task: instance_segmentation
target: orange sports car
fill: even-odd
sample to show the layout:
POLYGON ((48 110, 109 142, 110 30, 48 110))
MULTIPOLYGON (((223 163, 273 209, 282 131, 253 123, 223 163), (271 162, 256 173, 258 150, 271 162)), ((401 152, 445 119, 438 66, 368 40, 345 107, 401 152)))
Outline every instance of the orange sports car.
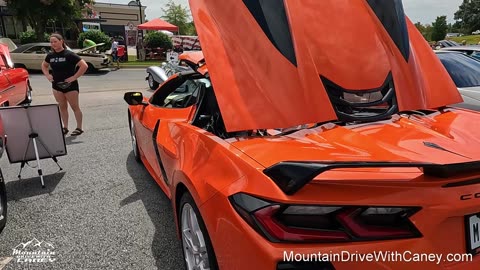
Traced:
POLYGON ((143 164, 172 202, 187 269, 336 270, 470 270, 480 268, 480 131, 480 113, 449 106, 463 101, 459 92, 448 74, 425 40, 405 14, 400 0, 324 0, 244 1, 191 0, 190 5, 203 50, 182 55, 182 61, 190 68, 168 77, 161 71, 162 83, 150 98, 144 98, 140 92, 127 92, 123 98, 129 105, 128 112, 134 155, 143 164))

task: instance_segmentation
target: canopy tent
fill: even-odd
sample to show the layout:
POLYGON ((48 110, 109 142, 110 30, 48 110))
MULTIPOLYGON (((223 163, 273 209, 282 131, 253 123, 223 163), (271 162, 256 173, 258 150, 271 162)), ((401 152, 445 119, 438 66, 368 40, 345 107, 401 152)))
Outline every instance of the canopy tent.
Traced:
POLYGON ((138 25, 138 29, 143 30, 164 30, 176 32, 178 31, 178 27, 169 23, 158 18, 157 18, 148 22, 138 25))

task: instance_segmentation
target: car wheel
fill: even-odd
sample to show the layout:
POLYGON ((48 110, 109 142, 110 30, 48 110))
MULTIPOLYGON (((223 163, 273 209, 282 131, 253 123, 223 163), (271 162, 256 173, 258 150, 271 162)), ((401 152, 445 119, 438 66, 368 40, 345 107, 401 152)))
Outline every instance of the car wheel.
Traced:
POLYGON ((187 270, 203 269, 204 270, 217 270, 218 268, 213 248, 203 220, 197 207, 191 195, 187 192, 183 194, 183 195, 180 201, 180 222, 182 246, 183 250, 186 267, 187 270))
POLYGON ((0 171, 0 233, 2 232, 6 224, 7 216, 7 201, 5 183, 1 169, 0 171))
POLYGON ((87 73, 92 74, 92 73, 96 73, 97 71, 97 70, 92 63, 87 63, 88 67, 87 69, 87 73))
POLYGON ((28 83, 27 88, 25 100, 21 103, 24 104, 29 104, 27 105, 31 104, 32 100, 33 100, 32 95, 32 89, 30 83, 28 83))
POLYGON ((133 119, 131 116, 130 112, 129 114, 129 122, 131 138, 133 151, 135 159, 137 162, 141 163, 141 159, 140 157, 138 145, 135 131, 133 119))
POLYGON ((27 69, 25 65, 23 64, 19 64, 15 63, 14 66, 14 68, 20 68, 27 69))
POLYGON ((148 83, 151 90, 155 90, 159 87, 159 83, 155 81, 152 75, 150 74, 149 73, 148 79, 148 83))

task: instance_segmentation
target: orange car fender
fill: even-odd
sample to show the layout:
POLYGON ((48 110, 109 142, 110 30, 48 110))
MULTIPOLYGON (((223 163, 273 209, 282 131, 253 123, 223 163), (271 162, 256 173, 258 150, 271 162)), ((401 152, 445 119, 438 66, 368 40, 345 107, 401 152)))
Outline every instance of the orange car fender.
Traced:
POLYGON ((256 168, 261 167, 260 165, 228 143, 198 128, 187 125, 180 124, 178 126, 183 134, 182 138, 181 147, 177 150, 182 154, 177 167, 173 174, 170 187, 171 191, 172 206, 174 207, 174 214, 177 214, 177 205, 181 191, 188 191, 192 196, 195 202, 200 209, 202 205, 216 194, 233 183, 245 176, 256 172, 256 168))

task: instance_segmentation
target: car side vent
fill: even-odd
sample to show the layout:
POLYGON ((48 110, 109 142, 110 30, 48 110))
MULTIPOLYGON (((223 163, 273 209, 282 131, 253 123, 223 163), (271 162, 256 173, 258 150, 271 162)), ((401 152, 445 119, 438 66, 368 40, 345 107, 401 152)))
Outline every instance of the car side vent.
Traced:
POLYGON ((322 76, 320 76, 323 83, 326 89, 331 102, 336 112, 338 119, 345 122, 370 122, 383 120, 388 118, 398 112, 398 105, 395 91, 395 87, 392 74, 390 72, 384 83, 381 87, 374 89, 351 90, 345 89, 328 79, 322 76))

